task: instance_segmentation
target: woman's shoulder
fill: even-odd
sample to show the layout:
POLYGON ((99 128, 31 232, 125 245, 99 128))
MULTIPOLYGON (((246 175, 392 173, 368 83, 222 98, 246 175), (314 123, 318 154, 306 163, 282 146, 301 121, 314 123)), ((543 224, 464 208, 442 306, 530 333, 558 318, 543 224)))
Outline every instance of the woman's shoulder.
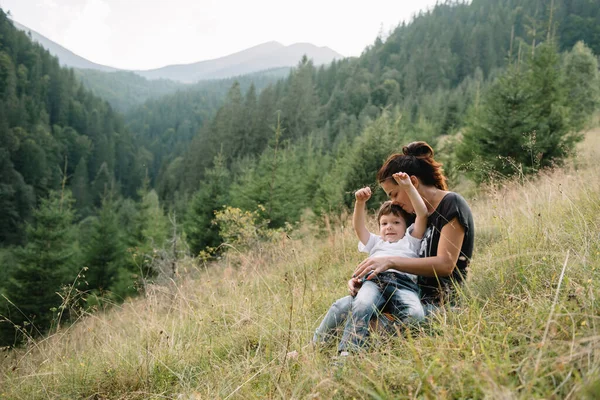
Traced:
MULTIPOLYGON (((458 218, 460 223, 467 228, 473 226, 473 218, 471 210, 466 200, 459 194, 455 192, 447 192, 442 200, 437 207, 435 215, 443 219, 442 225, 454 218, 458 218)), ((439 218, 434 220, 439 222, 439 218)))
POLYGON ((458 193, 449 191, 444 196, 438 206, 438 210, 445 209, 450 209, 456 207, 463 209, 469 210, 470 213, 470 208, 467 202, 462 195, 458 193))

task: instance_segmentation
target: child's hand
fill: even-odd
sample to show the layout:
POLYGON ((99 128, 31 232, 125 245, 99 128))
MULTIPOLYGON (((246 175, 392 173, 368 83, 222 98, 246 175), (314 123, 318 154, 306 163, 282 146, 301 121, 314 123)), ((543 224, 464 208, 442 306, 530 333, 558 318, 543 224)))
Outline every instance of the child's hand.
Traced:
POLYGON ((360 189, 355 192, 355 197, 357 202, 365 202, 369 200, 371 196, 371 191, 370 187, 365 187, 360 189))
POLYGON ((362 284, 359 279, 355 278, 351 278, 348 282, 348 286, 349 292, 351 296, 355 296, 362 285, 362 284))
POLYGON ((405 190, 411 187, 412 183, 410 177, 407 173, 403 172, 393 173, 393 177, 395 181, 401 188, 401 189, 405 190))

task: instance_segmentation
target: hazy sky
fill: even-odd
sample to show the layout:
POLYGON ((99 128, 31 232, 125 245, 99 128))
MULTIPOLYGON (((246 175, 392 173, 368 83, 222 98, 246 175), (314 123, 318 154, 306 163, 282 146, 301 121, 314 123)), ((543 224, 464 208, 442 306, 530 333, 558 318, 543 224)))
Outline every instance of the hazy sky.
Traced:
POLYGON ((10 11, 14 20, 45 36, 90 61, 123 69, 149 69, 171 64, 187 63, 216 58, 272 40, 288 45, 298 42, 309 42, 319 46, 327 46, 346 56, 358 56, 367 45, 372 44, 381 28, 386 32, 395 27, 403 20, 407 21, 420 10, 432 7, 437 0, 374 0, 359 2, 344 0, 298 0, 291 2, 271 0, 125 0, 0 0, 0 6, 5 12, 10 11))

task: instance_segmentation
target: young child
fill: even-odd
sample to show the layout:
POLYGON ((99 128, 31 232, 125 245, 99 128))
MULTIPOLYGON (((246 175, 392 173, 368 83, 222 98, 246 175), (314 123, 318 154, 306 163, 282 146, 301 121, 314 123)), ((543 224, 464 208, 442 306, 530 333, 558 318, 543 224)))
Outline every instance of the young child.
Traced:
MULTIPOLYGON (((367 187, 358 190, 355 194, 356 199, 353 217, 354 228, 359 240, 359 251, 369 253, 369 257, 387 256, 389 255, 416 258, 421 246, 421 241, 427 227, 427 209, 421 197, 413 185, 409 176, 404 173, 398 173, 393 176, 400 189, 406 192, 416 215, 415 222, 406 229, 411 217, 400 206, 388 201, 382 204, 378 213, 379 236, 369 232, 365 224, 365 206, 371 195, 371 189, 367 187)), ((369 322, 374 313, 388 302, 393 306, 393 314, 403 320, 418 321, 424 319, 424 311, 420 300, 417 276, 391 269, 375 276, 369 276, 362 283, 358 292, 352 293, 350 315, 346 320, 344 332, 337 351, 342 355, 347 355, 349 350, 356 350, 363 346, 369 332, 369 322)), ((340 315, 335 302, 316 331, 313 341, 318 342, 327 338, 330 334, 342 321, 335 320, 335 315, 340 315)), ((338 303, 337 307, 349 307, 338 303)), ((346 297, 341 301, 347 301, 346 297)))

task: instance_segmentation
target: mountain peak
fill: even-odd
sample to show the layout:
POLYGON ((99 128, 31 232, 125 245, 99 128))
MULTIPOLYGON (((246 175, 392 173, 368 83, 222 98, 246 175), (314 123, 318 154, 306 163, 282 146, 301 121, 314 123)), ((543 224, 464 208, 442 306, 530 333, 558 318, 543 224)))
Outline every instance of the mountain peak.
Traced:
POLYGON ((163 78, 188 83, 211 79, 220 79, 243 75, 269 69, 285 67, 292 67, 298 64, 304 55, 313 60, 315 65, 327 64, 334 60, 344 58, 341 54, 336 52, 325 46, 320 47, 310 43, 296 43, 286 46, 276 41, 268 41, 223 57, 189 64, 171 65, 156 69, 135 72, 149 79, 158 79, 163 78))
MULTIPOLYGON (((192 83, 202 80, 228 78, 276 68, 296 66, 305 54, 316 65, 327 64, 334 60, 344 57, 327 46, 318 46, 305 42, 294 43, 288 46, 273 40, 256 45, 222 57, 188 64, 172 65, 154 69, 131 71, 148 79, 167 79, 187 83, 192 83)), ((32 38, 45 48, 53 55, 59 58, 61 64, 68 67, 106 71, 116 71, 120 69, 94 63, 76 54, 36 32, 14 21, 12 22, 17 29, 31 33, 32 38)))
POLYGON ((55 42, 49 39, 35 31, 13 20, 11 20, 15 28, 31 35, 31 38, 47 50, 54 56, 58 58, 61 65, 74 68, 98 70, 108 72, 116 71, 119 69, 108 66, 95 63, 84 58, 76 54, 55 42))

